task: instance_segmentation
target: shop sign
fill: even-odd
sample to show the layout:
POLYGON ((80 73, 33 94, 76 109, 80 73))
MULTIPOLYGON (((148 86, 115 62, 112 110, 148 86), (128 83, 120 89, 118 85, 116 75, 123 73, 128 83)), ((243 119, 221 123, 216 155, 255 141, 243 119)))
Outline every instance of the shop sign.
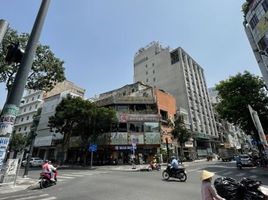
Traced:
POLYGON ((18 164, 18 159, 8 159, 7 164, 6 175, 15 175, 17 170, 18 164))
POLYGON ((146 132, 145 135, 145 144, 160 144, 160 133, 158 132, 146 132))
POLYGON ((114 145, 119 144, 128 144, 128 133, 126 132, 112 132, 111 135, 110 142, 111 140, 110 144, 114 145))
POLYGON ((135 143, 138 144, 144 144, 144 137, 143 133, 131 133, 129 136, 129 144, 135 143))
POLYGON ((197 133, 196 136, 198 138, 205 139, 209 139, 209 136, 207 134, 203 133, 197 133))
POLYGON ((185 147, 189 147, 187 148, 193 147, 193 142, 191 141, 186 141, 185 143, 185 147))
POLYGON ((135 149, 138 147, 134 146, 115 146, 115 150, 133 150, 133 147, 135 149))
POLYGON ((155 114, 131 114, 123 113, 119 113, 118 120, 119 118, 119 122, 135 121, 139 121, 143 122, 141 121, 155 122, 159 122, 160 118, 159 115, 155 114))

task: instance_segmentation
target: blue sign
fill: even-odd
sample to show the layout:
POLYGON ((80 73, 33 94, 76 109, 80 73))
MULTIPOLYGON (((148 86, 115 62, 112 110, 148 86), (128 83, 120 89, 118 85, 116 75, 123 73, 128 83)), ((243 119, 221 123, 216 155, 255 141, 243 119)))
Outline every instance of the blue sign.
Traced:
POLYGON ((93 144, 89 145, 88 151, 91 152, 96 152, 97 150, 97 145, 96 144, 93 144))

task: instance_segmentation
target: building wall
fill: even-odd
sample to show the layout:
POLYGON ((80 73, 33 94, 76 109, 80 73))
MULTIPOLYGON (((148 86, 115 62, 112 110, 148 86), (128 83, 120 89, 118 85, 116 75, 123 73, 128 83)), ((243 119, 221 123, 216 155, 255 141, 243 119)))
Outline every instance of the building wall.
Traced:
POLYGON ((33 121, 33 117, 36 113, 38 109, 38 108, 42 107, 43 99, 43 93, 44 92, 40 91, 27 90, 26 93, 23 98, 19 108, 19 112, 16 118, 14 129, 15 133, 19 133, 26 134, 30 132, 30 129, 33 121))
POLYGON ((172 51, 168 48, 163 48, 159 43, 155 42, 148 46, 139 50, 134 58, 134 81, 140 81, 168 92, 174 96, 176 100, 176 104, 177 108, 185 108, 189 114, 189 119, 192 131, 197 133, 197 137, 206 135, 214 137, 218 137, 213 110, 209 99, 204 75, 203 68, 180 47, 172 51))
POLYGON ((76 85, 70 81, 66 80, 65 81, 58 83, 57 84, 51 91, 45 93, 44 96, 46 98, 52 96, 53 96, 60 93, 68 90, 71 93, 75 94, 79 96, 84 97, 85 91, 86 90, 76 85))
POLYGON ((268 12, 268 1, 266 0, 255 0, 253 1, 247 1, 248 7, 248 12, 244 14, 244 21, 243 23, 245 30, 247 36, 250 44, 263 77, 263 78, 268 89, 268 67, 267 69, 268 63, 268 28, 266 20, 267 22, 268 12))

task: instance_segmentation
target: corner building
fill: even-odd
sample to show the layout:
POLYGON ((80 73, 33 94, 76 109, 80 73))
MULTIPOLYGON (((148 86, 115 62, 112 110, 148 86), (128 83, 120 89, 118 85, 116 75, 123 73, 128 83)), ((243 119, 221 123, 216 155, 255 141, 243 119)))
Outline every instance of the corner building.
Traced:
POLYGON ((188 54, 180 47, 172 50, 168 47, 163 47, 157 42, 152 42, 147 46, 138 50, 138 51, 134 57, 134 82, 139 81, 166 91, 175 97, 177 110, 186 110, 188 113, 188 118, 194 141, 194 145, 198 157, 203 157, 212 152, 216 152, 216 147, 218 143, 218 135, 211 103, 208 94, 203 68, 188 54))
POLYGON ((173 96, 163 91, 158 90, 154 88, 139 82, 136 83, 127 85, 120 88, 99 95, 95 102, 98 106, 114 108, 116 111, 118 123, 113 126, 111 132, 105 134, 99 139, 98 144, 99 144, 96 161, 100 164, 112 163, 116 160, 119 164, 128 163, 133 155, 135 156, 136 162, 141 164, 150 162, 155 155, 161 160, 163 158, 161 155, 161 149, 165 149, 165 141, 167 140, 170 147, 172 146, 172 137, 170 133, 171 130, 167 128, 168 119, 176 114, 175 100, 173 96))

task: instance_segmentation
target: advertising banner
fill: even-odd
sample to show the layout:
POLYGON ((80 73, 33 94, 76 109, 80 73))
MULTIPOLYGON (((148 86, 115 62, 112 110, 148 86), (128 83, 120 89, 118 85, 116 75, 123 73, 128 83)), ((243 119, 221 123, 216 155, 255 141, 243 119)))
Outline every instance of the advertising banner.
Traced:
POLYGON ((148 144, 160 144, 160 133, 158 132, 146 132, 145 135, 145 143, 148 144))
POLYGON ((126 132, 112 132, 111 135, 111 144, 116 145, 123 145, 128 144, 128 133, 126 132))
POLYGON ((134 144, 132 143, 139 144, 144 144, 144 137, 143 133, 130 133, 129 138, 129 144, 134 144))
POLYGON ((5 106, 3 109, 2 114, 0 118, 0 165, 2 165, 5 158, 6 150, 7 149, 14 125, 16 116, 18 112, 19 108, 17 106, 13 105, 5 105, 5 106))

